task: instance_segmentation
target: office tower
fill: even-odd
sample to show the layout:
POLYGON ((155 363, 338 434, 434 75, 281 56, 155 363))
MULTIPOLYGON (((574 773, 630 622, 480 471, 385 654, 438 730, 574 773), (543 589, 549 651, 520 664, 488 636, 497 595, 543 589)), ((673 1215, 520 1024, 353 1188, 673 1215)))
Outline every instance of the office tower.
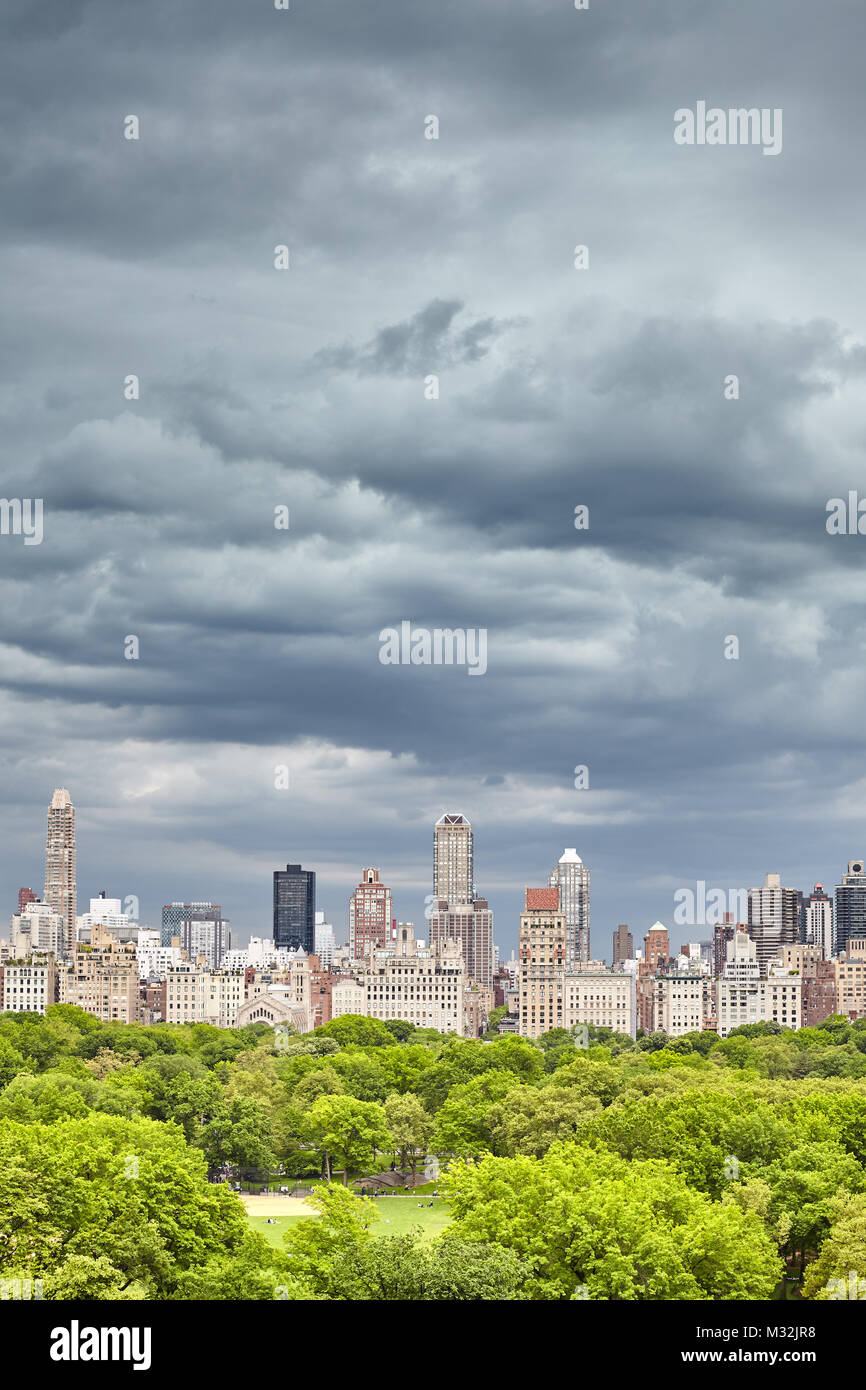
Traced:
POLYGON ((368 956, 372 949, 383 947, 391 940, 393 916, 391 892, 381 881, 379 869, 366 868, 362 870, 361 880, 349 899, 349 945, 353 960, 360 960, 368 956))
POLYGON ((275 871, 273 877, 273 938, 276 946, 313 954, 315 945, 315 916, 316 876, 314 871, 303 870, 301 864, 287 864, 285 871, 275 871))
POLYGON ((316 911, 315 916, 314 936, 315 954, 318 958, 322 969, 329 970, 333 962, 335 942, 333 926, 325 921, 324 912, 316 911))
POLYGON ((554 1028, 563 1027, 563 986, 565 974, 566 934, 565 915, 560 909, 558 887, 525 889, 525 909, 519 920, 520 992, 519 1031, 522 1036, 535 1038, 554 1028))
POLYGON ((221 906, 207 901, 189 903, 175 902, 163 906, 160 937, 162 947, 170 947, 173 938, 179 938, 183 949, 188 951, 194 960, 197 953, 208 955, 209 960, 216 950, 221 956, 231 945, 228 919, 223 919, 221 906))
POLYGON ((633 936, 629 929, 627 924, 619 924, 613 935, 613 946, 612 963, 616 965, 634 958, 634 949, 633 936))
POLYGON ((548 876, 548 886, 559 888, 561 908, 566 919, 566 959, 567 969, 572 970, 576 964, 590 959, 590 871, 582 861, 574 848, 566 848, 557 864, 548 876))
POLYGON ((471 904, 452 904, 441 898, 434 902, 429 919, 430 945, 437 946, 448 940, 459 943, 468 980, 492 988, 494 954, 493 931, 493 912, 486 899, 476 897, 471 904))
POLYGON ((54 909, 64 920, 64 950, 70 953, 74 950, 76 935, 76 867, 75 812, 68 789, 55 789, 48 811, 45 887, 43 901, 54 909))
POLYGON ((834 948, 837 955, 847 950, 849 940, 855 938, 859 940, 866 937, 866 874, 863 860, 855 860, 848 863, 848 870, 835 890, 835 937, 834 948))
POLYGON ((22 914, 25 910, 27 903, 39 901, 38 896, 31 888, 23 887, 19 889, 18 898, 18 914, 22 914))
POLYGON ((434 829, 433 899, 441 899, 456 906, 471 904, 475 898, 473 840, 471 825, 462 814, 446 813, 437 822, 434 829))
POLYGON ((802 903, 802 893, 795 889, 782 887, 779 874, 767 874, 764 887, 749 889, 749 932, 756 945, 757 960, 762 976, 766 976, 769 963, 777 958, 782 947, 791 944, 797 944, 801 939, 802 903))
POLYGON ((820 948, 825 959, 829 960, 834 953, 833 924, 833 900, 824 892, 822 884, 816 883, 804 906, 805 925, 804 932, 804 944, 820 948))

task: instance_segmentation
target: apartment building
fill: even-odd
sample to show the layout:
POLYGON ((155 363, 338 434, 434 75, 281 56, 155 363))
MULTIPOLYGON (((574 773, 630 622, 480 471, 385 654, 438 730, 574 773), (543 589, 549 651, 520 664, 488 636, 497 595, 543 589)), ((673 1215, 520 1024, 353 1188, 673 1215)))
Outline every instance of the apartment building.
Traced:
POLYGON ((134 945, 130 943, 121 946, 100 923, 93 927, 93 943, 77 945, 70 964, 60 966, 58 973, 58 992, 60 1002, 76 1005, 104 1021, 138 1022, 139 974, 134 945))
POLYGON ((44 1014, 47 1007, 55 1003, 56 965, 54 957, 50 955, 45 956, 33 955, 23 960, 4 964, 2 975, 2 989, 0 993, 1 1012, 32 1012, 44 1014))
POLYGON ((852 936, 847 939, 847 945, 844 954, 835 963, 836 995, 836 1011, 851 1020, 866 1017, 866 937, 856 937, 852 936))
POLYGON ((519 933, 520 993, 519 1030, 522 1036, 535 1038, 552 1029, 563 1027, 563 983, 565 971, 566 939, 566 922, 564 913, 560 909, 560 891, 558 887, 527 888, 525 892, 525 909, 520 918, 519 933))
POLYGON ((331 1012, 332 1018, 338 1018, 345 1015, 355 1015, 366 1016, 367 1010, 367 991, 365 986, 352 978, 344 978, 333 986, 331 993, 331 1012))
POLYGON ((706 1011, 704 999, 705 989, 705 978, 699 971, 678 971, 657 978, 654 983, 654 1028, 658 1031, 663 1031, 673 1038, 689 1033, 702 1031, 706 1011))
POLYGON ((786 968, 780 961, 767 961, 767 976, 762 976, 758 945, 744 930, 738 930, 727 948, 727 958, 723 975, 716 983, 717 1030, 719 1037, 725 1037, 735 1028, 748 1024, 773 1021, 786 1028, 799 1029, 802 1025, 802 976, 798 971, 786 968))
POLYGON ((430 944, 434 946, 450 940, 459 943, 465 966, 467 978, 485 987, 491 987, 493 982, 494 929, 493 912, 486 899, 477 897, 470 903, 450 903, 443 899, 434 900, 429 919, 430 944))
POLYGON ((357 980, 365 989, 366 1000, 365 1015, 383 1020, 400 1019, 445 1033, 463 1034, 465 969, 459 944, 448 940, 426 948, 418 943, 411 923, 398 923, 395 940, 385 948, 373 950, 365 963, 356 973, 357 980))
POLYGON ((563 1011, 562 1026, 569 1030, 582 1023, 601 1028, 609 1028, 616 1032, 634 1037, 636 1028, 636 995, 634 974, 608 969, 595 962, 589 962, 581 969, 565 974, 563 984, 563 1011))

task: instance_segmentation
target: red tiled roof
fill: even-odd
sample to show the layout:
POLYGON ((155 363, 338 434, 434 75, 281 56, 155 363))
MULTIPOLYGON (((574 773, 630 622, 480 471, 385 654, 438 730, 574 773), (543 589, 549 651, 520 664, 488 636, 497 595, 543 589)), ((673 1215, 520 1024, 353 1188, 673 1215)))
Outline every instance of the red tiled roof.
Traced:
POLYGON ((559 887, 550 888, 525 888, 525 911, 535 910, 557 911, 559 907, 559 887))

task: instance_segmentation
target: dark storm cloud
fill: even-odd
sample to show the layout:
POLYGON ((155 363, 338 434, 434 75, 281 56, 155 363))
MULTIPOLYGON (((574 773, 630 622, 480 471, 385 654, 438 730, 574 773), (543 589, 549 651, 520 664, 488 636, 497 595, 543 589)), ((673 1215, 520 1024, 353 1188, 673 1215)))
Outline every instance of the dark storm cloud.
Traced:
POLYGON ((360 375, 421 376, 433 365, 440 369, 482 360, 489 353, 490 341, 510 325, 491 318, 477 320, 458 330, 452 328, 454 319, 465 306, 459 301, 444 301, 435 299, 406 321, 380 329, 373 340, 358 350, 348 345, 319 351, 314 360, 315 367, 321 368, 354 369, 360 375))
POLYGON ((672 884, 702 878, 746 887, 772 868, 800 886, 833 876, 859 843, 866 801, 859 775, 866 589, 860 537, 827 535, 825 502, 861 487, 865 328, 861 268, 859 3, 599 4, 580 14, 562 0, 418 3, 296 0, 288 14, 234 0, 4 6, 2 241, 8 281, 0 409, 5 441, 3 495, 45 499, 44 543, 0 536, 3 792, 9 822, 1 863, 10 910, 19 881, 39 885, 44 808, 54 785, 68 785, 81 809, 79 892, 136 892, 147 916, 182 894, 220 899, 241 930, 267 931, 269 872, 288 856, 319 866, 324 903, 342 928, 345 897, 364 862, 379 863, 398 890, 399 915, 419 919, 429 882, 430 823, 445 809, 462 809, 476 823, 480 888, 489 892, 507 951, 522 885, 542 878, 568 843, 593 867, 596 954, 617 921, 671 916, 672 884), (674 147, 673 112, 697 101, 785 108, 784 153, 674 147), (382 666, 378 632, 405 619, 427 626, 488 628, 489 672, 382 666), (291 796, 274 791, 274 764, 292 766, 291 796), (573 790, 576 763, 590 765, 590 792, 573 790), (740 661, 723 660, 725 635, 740 636, 740 661), (274 270, 276 245, 291 247, 291 271, 274 270), (122 659, 128 633, 141 640, 139 663, 122 659), (590 246, 590 270, 572 268, 577 243, 590 246), (122 138, 128 113, 141 119, 140 141, 122 138), (440 140, 423 139, 427 114, 440 118, 440 140), (140 399, 123 397, 127 374, 140 376, 140 399), (276 506, 291 508, 290 530, 274 528, 276 506), (579 503, 591 509, 588 532, 572 524, 579 503), (439 400, 424 399, 427 375, 440 376, 439 400), (722 394, 730 372, 741 380, 738 401, 722 394))

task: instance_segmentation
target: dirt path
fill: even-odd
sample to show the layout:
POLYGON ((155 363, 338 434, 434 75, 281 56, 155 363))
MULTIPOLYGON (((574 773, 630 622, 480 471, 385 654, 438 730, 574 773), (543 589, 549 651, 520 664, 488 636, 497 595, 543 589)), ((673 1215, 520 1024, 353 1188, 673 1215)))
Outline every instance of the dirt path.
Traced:
POLYGON ((243 1194, 238 1194, 249 1215, 265 1217, 294 1216, 314 1216, 319 1214, 306 1200, 284 1196, 243 1194))

